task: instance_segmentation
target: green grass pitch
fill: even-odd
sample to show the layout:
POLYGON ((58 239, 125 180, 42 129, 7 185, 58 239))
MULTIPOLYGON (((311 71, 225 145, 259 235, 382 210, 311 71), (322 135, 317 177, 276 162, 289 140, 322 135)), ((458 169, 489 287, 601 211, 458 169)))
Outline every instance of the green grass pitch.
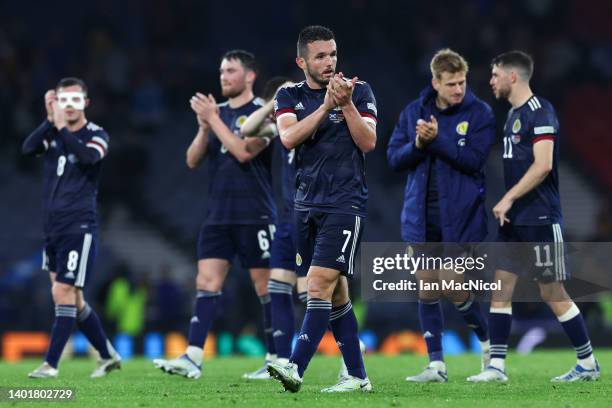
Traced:
MULTIPOLYGON (((447 358, 449 382, 445 384, 410 384, 404 381, 405 376, 418 373, 426 364, 426 358, 408 355, 393 357, 369 354, 366 358, 366 367, 375 392, 330 395, 319 393, 320 389, 335 382, 339 366, 339 358, 315 356, 306 374, 302 390, 296 394, 282 392, 282 386, 275 381, 246 381, 241 378, 242 373, 255 369, 262 360, 242 357, 218 358, 206 362, 202 377, 196 381, 162 373, 147 360, 140 358, 125 362, 121 371, 112 372, 107 378, 92 380, 87 377, 95 365, 92 360, 78 359, 63 361, 60 367, 60 378, 53 380, 33 380, 26 378, 27 373, 39 364, 39 360, 28 360, 15 364, 0 363, 0 387, 38 388, 72 387, 76 396, 75 402, 65 402, 69 406, 102 407, 201 407, 206 406, 292 407, 296 406, 325 407, 379 406, 384 407, 408 406, 423 407, 449 406, 453 408, 483 406, 494 408, 505 407, 612 407, 612 375, 607 374, 612 364, 612 350, 596 350, 603 374, 600 381, 568 384, 551 384, 549 379, 568 370, 575 361, 572 350, 562 351, 542 351, 527 356, 511 354, 508 359, 509 382, 505 384, 470 384, 465 381, 466 377, 477 372, 479 368, 479 357, 475 355, 452 356, 447 358)), ((17 407, 63 406, 62 403, 22 402, 11 403, 3 402, 1 406, 11 405, 17 407)))

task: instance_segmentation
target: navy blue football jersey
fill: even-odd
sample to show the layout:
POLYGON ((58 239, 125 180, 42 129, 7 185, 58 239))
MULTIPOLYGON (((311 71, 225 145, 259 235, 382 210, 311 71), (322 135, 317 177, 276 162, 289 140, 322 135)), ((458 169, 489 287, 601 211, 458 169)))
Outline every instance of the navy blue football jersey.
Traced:
MULTIPOLYGON (((274 223, 276 218, 276 208, 273 196, 271 177, 272 149, 268 147, 253 159, 245 163, 241 163, 230 153, 212 131, 209 135, 208 156, 208 169, 210 177, 206 223, 211 224, 267 224, 274 223)), ((263 103, 260 98, 256 98, 244 105, 235 109, 230 107, 228 101, 219 105, 220 117, 225 124, 237 137, 241 137, 240 128, 249 115, 261 107, 263 103)))
POLYGON ((522 178, 534 161, 533 146, 538 142, 544 140, 550 140, 554 141, 553 163, 552 170, 538 186, 515 202, 507 216, 514 225, 542 225, 562 222, 559 188, 558 163, 559 157, 559 123, 553 106, 547 101, 534 95, 523 105, 509 111, 504 128, 504 150, 503 157, 505 184, 508 191, 522 178))
POLYGON ((295 149, 287 150, 280 142, 280 138, 277 138, 279 145, 282 167, 281 165, 282 188, 283 206, 280 218, 285 222, 293 222, 293 211, 296 187, 295 149))
MULTIPOLYGON (((295 209, 305 209, 314 208, 327 212, 365 216, 368 193, 365 177, 365 155, 354 143, 341 109, 337 108, 329 112, 328 116, 311 137, 295 149, 295 156, 297 173, 296 180, 295 209)), ((277 119, 284 115, 294 115, 299 121, 311 114, 323 103, 326 89, 311 89, 305 81, 280 89, 275 100, 275 111, 277 119)), ((364 119, 376 123, 377 119, 376 100, 370 87, 366 82, 357 81, 352 97, 353 103, 364 119)))
POLYGON ((44 153, 43 178, 43 185, 45 232, 48 235, 68 234, 85 232, 97 226, 96 203, 101 167, 101 160, 107 155, 109 144, 109 136, 101 127, 92 122, 73 133, 64 128, 59 132, 50 122, 45 121, 24 141, 23 150, 25 154, 44 153))

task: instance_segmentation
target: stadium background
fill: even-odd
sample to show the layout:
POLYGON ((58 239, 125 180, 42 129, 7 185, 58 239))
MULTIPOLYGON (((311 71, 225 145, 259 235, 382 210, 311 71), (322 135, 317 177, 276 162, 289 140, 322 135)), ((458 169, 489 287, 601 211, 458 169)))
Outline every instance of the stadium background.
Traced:
MULTIPOLYGON (((101 247, 86 295, 103 318, 108 333, 133 337, 136 352, 142 352, 147 333, 186 333, 192 305, 196 238, 204 213, 207 184, 205 166, 191 173, 184 164, 184 153, 195 132, 196 124, 187 100, 197 90, 219 94, 218 73, 219 56, 228 49, 243 48, 255 53, 261 67, 256 91, 273 75, 287 75, 299 81, 304 77, 294 64, 296 35, 305 24, 324 24, 334 29, 339 49, 339 70, 370 82, 378 100, 379 120, 377 149, 366 157, 370 195, 365 241, 399 241, 399 217, 406 174, 394 174, 386 163, 386 145, 400 111, 430 80, 428 63, 435 50, 448 46, 463 54, 470 62, 469 86, 494 107, 500 129, 509 105, 494 101, 488 85, 490 58, 513 47, 529 51, 537 61, 532 88, 555 105, 562 125, 561 191, 566 221, 566 241, 612 241, 612 140, 608 137, 612 68, 612 9, 607 0, 471 1, 385 2, 368 0, 291 2, 147 1, 65 1, 60 4, 10 1, 0 3, 0 303, 0 337, 15 332, 48 332, 54 317, 47 276, 40 271, 41 227, 41 162, 20 156, 20 144, 44 117, 43 94, 63 76, 81 76, 88 83, 92 104, 86 113, 89 119, 103 126, 111 136, 110 156, 105 160, 99 198, 101 221, 101 247)), ((258 301, 244 271, 234 268, 224 290, 223 308, 214 326, 219 352, 259 353, 258 301)), ((413 351, 423 351, 413 333, 419 329, 414 304, 355 304, 362 328, 378 339, 377 347, 393 353, 400 346, 383 342, 402 332, 401 341, 414 344, 413 351)), ((515 338, 536 327, 548 336, 543 346, 566 344, 553 317, 539 304, 520 304, 516 309, 515 338)), ((612 299, 582 305, 596 346, 612 345, 607 334, 612 328, 612 299)), ((489 208, 502 193, 501 155, 498 142, 489 159, 489 208)), ((447 309, 446 325, 457 332, 460 344, 468 347, 467 333, 447 309)))

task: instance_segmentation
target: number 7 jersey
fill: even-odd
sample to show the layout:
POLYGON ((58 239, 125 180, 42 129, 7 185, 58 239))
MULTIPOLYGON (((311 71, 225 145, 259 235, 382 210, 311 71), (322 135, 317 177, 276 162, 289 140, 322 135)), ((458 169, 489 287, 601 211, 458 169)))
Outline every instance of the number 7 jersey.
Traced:
POLYGON ((548 101, 533 95, 525 104, 509 111, 505 125, 503 142, 504 146, 503 160, 504 166, 504 174, 506 190, 510 190, 525 174, 534 161, 534 145, 543 140, 553 141, 554 145, 552 170, 541 183, 528 193, 516 201, 510 211, 508 217, 514 225, 544 225, 562 222, 562 215, 560 202, 558 166, 559 154, 559 123, 554 108, 548 101))
MULTIPOLYGON (((313 134, 295 149, 296 179, 295 209, 300 210, 314 208, 325 212, 365 216, 368 193, 365 177, 365 155, 357 146, 352 137, 341 108, 337 107, 328 113, 326 117, 313 134)), ((294 116, 299 122, 310 115, 324 103, 326 89, 313 89, 304 81, 293 85, 280 89, 275 100, 275 111, 277 119, 286 115, 294 116)), ((375 98, 369 84, 357 80, 352 97, 353 103, 364 120, 376 124, 377 120, 377 111, 375 98)))

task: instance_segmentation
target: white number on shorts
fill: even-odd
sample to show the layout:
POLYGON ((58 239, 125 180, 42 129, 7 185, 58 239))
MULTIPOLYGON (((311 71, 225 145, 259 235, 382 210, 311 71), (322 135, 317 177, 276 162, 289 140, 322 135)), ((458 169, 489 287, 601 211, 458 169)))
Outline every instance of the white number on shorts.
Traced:
POLYGON ((58 159, 57 172, 57 176, 60 177, 63 175, 66 162, 66 157, 63 155, 61 155, 58 159))
POLYGON ((258 243, 259 241, 259 246, 262 251, 268 251, 270 247, 270 242, 267 236, 267 231, 265 230, 261 230, 257 232, 258 243))
POLYGON ((540 267, 548 267, 553 266, 553 262, 551 261, 550 250, 550 245, 546 245, 542 246, 543 249, 545 253, 546 258, 545 262, 542 262, 541 257, 540 246, 537 245, 533 247, 536 254, 536 259, 535 266, 540 267))
POLYGON ((341 251, 343 253, 345 252, 346 248, 351 237, 352 233, 350 230, 343 230, 343 235, 345 235, 347 236, 341 251))
POLYGON ((505 137, 503 138, 504 146, 504 152, 502 157, 505 158, 512 159, 513 157, 513 144, 511 140, 511 137, 505 137))
POLYGON ((68 256, 68 260, 67 267, 70 272, 74 272, 76 270, 78 263, 79 254, 77 251, 73 250, 69 252, 68 256))

